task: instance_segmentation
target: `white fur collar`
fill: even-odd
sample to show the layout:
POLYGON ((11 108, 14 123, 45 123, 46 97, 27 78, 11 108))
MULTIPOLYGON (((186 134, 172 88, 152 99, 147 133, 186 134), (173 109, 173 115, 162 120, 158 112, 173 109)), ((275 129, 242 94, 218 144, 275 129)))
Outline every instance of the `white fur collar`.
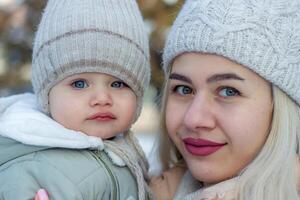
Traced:
POLYGON ((0 135, 6 137, 10 138, 19 142, 30 145, 56 147, 80 149, 90 148, 103 150, 104 146, 103 142, 100 138, 86 135, 84 133, 67 129, 43 113, 38 109, 35 95, 27 93, 23 94, 6 97, 0 99, 0 135))

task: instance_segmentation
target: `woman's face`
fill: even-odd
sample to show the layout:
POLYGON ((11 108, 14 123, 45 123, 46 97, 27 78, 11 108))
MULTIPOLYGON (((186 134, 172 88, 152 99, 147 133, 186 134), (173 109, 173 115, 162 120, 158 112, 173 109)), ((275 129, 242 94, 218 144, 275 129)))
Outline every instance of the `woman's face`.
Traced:
POLYGON ((184 158, 193 176, 198 180, 207 184, 219 182, 235 176, 247 165, 254 159, 264 144, 268 135, 272 116, 272 97, 270 84, 255 73, 244 67, 223 57, 209 54, 189 53, 182 55, 175 59, 169 78, 168 98, 166 108, 166 126, 170 137, 184 158))

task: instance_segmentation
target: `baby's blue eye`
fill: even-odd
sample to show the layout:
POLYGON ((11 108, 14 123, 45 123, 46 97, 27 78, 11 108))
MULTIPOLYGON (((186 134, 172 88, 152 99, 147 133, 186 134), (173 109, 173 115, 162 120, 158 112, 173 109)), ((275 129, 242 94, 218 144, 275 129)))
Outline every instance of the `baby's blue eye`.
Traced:
POLYGON ((78 81, 74 81, 71 85, 73 85, 71 86, 77 89, 81 89, 89 87, 88 86, 87 82, 83 80, 76 80, 78 81))
POLYGON ((219 91, 219 95, 223 97, 229 97, 236 96, 240 95, 240 92, 234 88, 230 87, 226 87, 224 88, 219 91))
POLYGON ((111 85, 111 87, 116 88, 120 88, 127 87, 129 86, 122 81, 114 81, 111 85))
POLYGON ((174 88, 174 92, 179 94, 180 95, 188 95, 193 93, 193 91, 190 87, 182 85, 179 85, 174 88))

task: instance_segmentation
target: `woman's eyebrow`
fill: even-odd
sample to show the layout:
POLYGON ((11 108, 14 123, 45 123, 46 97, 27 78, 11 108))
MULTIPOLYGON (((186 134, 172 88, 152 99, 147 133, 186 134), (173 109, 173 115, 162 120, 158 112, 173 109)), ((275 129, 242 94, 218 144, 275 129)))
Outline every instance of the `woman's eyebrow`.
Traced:
POLYGON ((182 81, 186 82, 190 84, 192 84, 191 78, 190 80, 188 77, 175 73, 171 73, 169 77, 169 79, 173 79, 182 81))
POLYGON ((220 81, 227 80, 238 80, 242 81, 246 80, 242 78, 241 77, 234 73, 225 73, 223 74, 216 74, 208 78, 206 82, 208 83, 220 81))

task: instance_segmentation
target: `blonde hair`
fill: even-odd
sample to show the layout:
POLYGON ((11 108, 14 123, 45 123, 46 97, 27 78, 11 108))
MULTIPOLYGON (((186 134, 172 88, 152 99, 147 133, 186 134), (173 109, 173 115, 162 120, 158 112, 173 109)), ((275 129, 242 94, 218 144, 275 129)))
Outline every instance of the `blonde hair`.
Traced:
POLYGON ((261 151, 253 161, 240 173, 239 180, 238 199, 245 200, 267 200, 300 199, 297 190, 297 179, 295 167, 299 153, 300 125, 300 108, 297 104, 276 86, 272 86, 273 98, 273 114, 272 123, 270 127, 270 132, 266 142, 261 151))
POLYGON ((177 149, 174 144, 168 136, 168 134, 166 126, 166 106, 168 99, 168 94, 169 80, 167 76, 166 79, 161 95, 160 102, 159 102, 161 109, 160 124, 161 134, 160 134, 158 139, 159 149, 159 153, 160 161, 162 165, 162 169, 163 171, 168 169, 177 164, 182 159, 181 155, 177 149))
MULTIPOLYGON (((273 113, 272 122, 270 126, 270 132, 266 142, 261 151, 251 163, 239 174, 237 195, 237 199, 242 200, 273 200, 298 199, 296 170, 295 168, 299 152, 300 130, 300 108, 297 104, 276 86, 272 86, 273 100, 273 113)), ((168 95, 168 87, 169 81, 167 78, 164 88, 161 101, 161 108, 162 112, 161 117, 161 125, 162 133, 160 137, 160 157, 164 170, 168 169, 183 160, 180 154, 173 143, 169 138, 167 132, 165 120, 166 106, 168 95)))

